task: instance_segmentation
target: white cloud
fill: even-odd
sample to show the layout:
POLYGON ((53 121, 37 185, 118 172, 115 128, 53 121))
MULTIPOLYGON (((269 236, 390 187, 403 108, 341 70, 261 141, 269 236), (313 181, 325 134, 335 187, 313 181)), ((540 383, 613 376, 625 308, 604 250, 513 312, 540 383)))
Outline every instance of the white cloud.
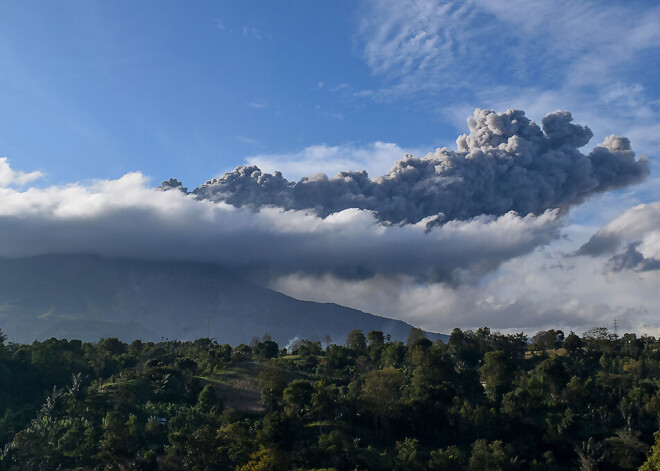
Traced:
POLYGON ((360 90, 353 93, 353 96, 360 98, 369 97, 373 96, 375 91, 366 89, 364 90, 360 90))
POLYGON ((376 75, 384 78, 390 85, 390 90, 380 90, 386 93, 407 92, 438 88, 447 79, 446 70, 452 66, 463 47, 458 41, 467 41, 472 32, 462 27, 471 15, 470 6, 457 2, 446 2, 442 4, 430 1, 413 1, 403 2, 386 0, 370 2, 359 27, 359 35, 364 41, 364 56, 367 64, 376 75))
POLYGON ((660 202, 639 205, 626 211, 599 230, 595 237, 600 238, 616 238, 618 244, 635 242, 641 240, 648 234, 656 230, 660 229, 660 202))
POLYGON ((533 83, 568 81, 577 85, 596 84, 609 85, 613 77, 625 72, 640 52, 660 47, 660 8, 636 3, 605 5, 601 2, 587 1, 578 3, 567 0, 552 2, 521 0, 508 1, 492 0, 449 1, 417 0, 389 1, 370 1, 363 12, 358 35, 363 44, 365 61, 372 71, 387 83, 385 93, 404 93, 441 88, 468 83, 473 86, 533 83))
POLYGON ((5 187, 11 185, 24 185, 30 182, 43 177, 42 172, 36 171, 27 173, 11 169, 7 158, 5 157, 0 158, 0 187, 5 187))
POLYGON ((251 37, 258 40, 261 40, 262 38, 261 32, 256 28, 253 26, 246 25, 242 28, 242 32, 245 37, 251 37))
MULTIPOLYGON (((590 232, 576 225, 565 229, 566 238, 558 238, 562 222, 553 211, 523 218, 511 213, 496 218, 483 216, 467 221, 453 221, 427 231, 426 221, 403 226, 379 224, 369 211, 348 209, 322 219, 304 211, 285 211, 270 206, 254 212, 219 203, 198 200, 179 191, 161 191, 150 188, 148 179, 138 172, 118 179, 23 190, 0 188, 0 256, 19 256, 46 253, 95 253, 110 256, 215 262, 239 273, 271 276, 273 287, 298 298, 338 303, 412 322, 430 330, 445 332, 454 327, 475 328, 484 325, 505 331, 524 330, 531 333, 542 328, 557 327, 580 332, 596 325, 609 326, 615 316, 623 329, 660 333, 660 322, 651 315, 660 309, 660 300, 656 294, 660 271, 606 271, 603 257, 565 257, 582 244, 590 232)), ((649 235, 657 225, 639 207, 607 227, 609 231, 649 235)), ((642 250, 651 257, 657 252, 659 238, 653 235, 642 250)))
POLYGON ((0 187, 0 256, 23 256, 47 253, 93 253, 110 256, 201 261, 217 263, 237 272, 279 275, 289 273, 331 273, 341 277, 362 278, 380 274, 391 276, 402 274, 421 279, 442 279, 457 282, 479 276, 508 259, 530 251, 556 237, 561 222, 554 210, 541 215, 520 217, 510 212, 497 218, 483 216, 467 221, 452 221, 440 227, 427 229, 427 220, 402 226, 380 224, 371 211, 347 209, 322 219, 308 212, 266 207, 258 211, 242 210, 225 204, 199 200, 180 191, 163 191, 148 187, 148 181, 141 173, 130 173, 117 180, 100 180, 88 185, 77 184, 20 190, 0 187))
POLYGON ((660 271, 660 201, 630 208, 601 228, 579 249, 578 254, 596 257, 611 257, 607 265, 607 269, 615 272, 636 271, 634 272, 660 271))
POLYGON ((263 147, 263 144, 258 140, 248 136, 238 135, 234 138, 238 141, 243 143, 252 145, 258 147, 263 147))
POLYGON ((423 152, 418 149, 404 149, 396 144, 377 141, 376 142, 363 145, 328 146, 324 144, 307 147, 297 152, 273 154, 259 154, 245 158, 248 164, 258 166, 262 171, 270 173, 280 171, 286 178, 297 180, 305 176, 321 173, 332 176, 341 171, 354 170, 366 170, 370 176, 374 177, 386 174, 391 167, 406 154, 419 154, 423 152))
POLYGON ((320 277, 289 275, 274 280, 271 285, 275 289, 301 299, 322 302, 337 302, 347 306, 404 320, 431 331, 449 333, 453 327, 476 329, 482 325, 506 332, 524 331, 530 335, 541 329, 556 328, 580 333, 596 326, 611 327, 615 317, 622 330, 656 334, 660 331, 660 320, 654 314, 660 309, 657 288, 660 278, 660 272, 630 273, 607 273, 603 271, 603 260, 565 258, 563 251, 575 246, 575 242, 561 240, 552 245, 523 256, 510 260, 475 284, 464 284, 453 287, 443 283, 420 283, 407 276, 373 278, 359 281, 348 281, 327 275, 320 277))
POLYGON ((349 88, 349 84, 345 83, 342 82, 335 86, 330 89, 330 91, 334 92, 343 90, 349 88))
POLYGON ((267 108, 268 104, 265 100, 256 99, 248 103, 248 106, 255 109, 262 109, 267 108))

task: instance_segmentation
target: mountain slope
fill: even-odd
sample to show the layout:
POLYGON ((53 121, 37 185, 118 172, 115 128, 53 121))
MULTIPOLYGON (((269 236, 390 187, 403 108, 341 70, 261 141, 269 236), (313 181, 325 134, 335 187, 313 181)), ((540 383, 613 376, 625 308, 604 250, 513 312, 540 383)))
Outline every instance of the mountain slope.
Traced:
MULTIPOLYGON (((268 333, 282 346, 295 337, 319 340, 329 334, 334 342, 342 343, 351 329, 380 330, 404 341, 412 327, 404 322, 388 319, 337 305, 302 301, 230 276, 217 266, 197 263, 111 259, 90 255, 44 255, 36 257, 13 259, 0 259, 0 327, 14 342, 25 342, 52 337, 78 338, 91 341, 112 336, 128 341, 138 338, 145 340, 177 339, 188 340, 210 335, 222 343, 236 344, 249 342, 252 337, 268 333)), ((430 333, 430 338, 441 338, 446 341, 446 337, 430 333)))

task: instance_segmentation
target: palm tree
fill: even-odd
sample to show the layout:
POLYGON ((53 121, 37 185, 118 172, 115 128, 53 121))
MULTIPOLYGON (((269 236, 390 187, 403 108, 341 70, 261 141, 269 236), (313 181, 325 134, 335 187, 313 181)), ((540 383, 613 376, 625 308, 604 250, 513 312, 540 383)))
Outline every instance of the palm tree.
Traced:
POLYGON ((580 470, 583 471, 598 471, 598 465, 603 459, 603 445, 592 437, 587 440, 589 441, 584 442, 579 446, 575 448, 579 458, 580 470))

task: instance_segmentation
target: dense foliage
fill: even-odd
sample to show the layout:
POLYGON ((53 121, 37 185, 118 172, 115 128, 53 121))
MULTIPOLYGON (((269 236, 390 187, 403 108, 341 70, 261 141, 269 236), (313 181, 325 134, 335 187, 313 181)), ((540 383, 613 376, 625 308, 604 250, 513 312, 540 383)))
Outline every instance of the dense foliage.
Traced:
POLYGON ((344 345, 302 341, 283 351, 268 336, 234 348, 205 338, 192 342, 124 343, 112 338, 93 343, 52 339, 27 345, 6 343, 0 334, 0 469, 80 469, 303 470, 322 469, 351 470, 599 470, 658 469, 660 450, 659 416, 660 412, 660 340, 627 334, 619 338, 601 327, 579 336, 552 330, 539 333, 530 340, 522 334, 502 335, 483 328, 475 332, 454 329, 448 344, 430 342, 417 328, 412 331, 407 344, 391 341, 380 332, 352 331, 344 345))

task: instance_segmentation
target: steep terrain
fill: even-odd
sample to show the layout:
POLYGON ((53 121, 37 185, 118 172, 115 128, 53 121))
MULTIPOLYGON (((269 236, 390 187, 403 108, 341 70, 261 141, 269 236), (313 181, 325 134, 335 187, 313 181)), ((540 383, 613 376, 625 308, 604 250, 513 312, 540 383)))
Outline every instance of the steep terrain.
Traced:
MULTIPOLYGON (((0 328, 15 342, 30 342, 55 336, 93 341, 103 337, 117 337, 128 342, 137 338, 144 340, 178 339, 185 340, 210 336, 222 343, 236 344, 249 342, 252 337, 268 333, 282 346, 295 337, 320 340, 329 334, 334 342, 342 343, 351 329, 380 330, 404 341, 412 327, 408 324, 337 305, 302 301, 233 277, 217 266, 196 263, 111 259, 90 255, 45 255, 36 257, 13 259, 0 259, 0 328)), ((436 334, 429 334, 429 338, 447 338, 436 334)))

